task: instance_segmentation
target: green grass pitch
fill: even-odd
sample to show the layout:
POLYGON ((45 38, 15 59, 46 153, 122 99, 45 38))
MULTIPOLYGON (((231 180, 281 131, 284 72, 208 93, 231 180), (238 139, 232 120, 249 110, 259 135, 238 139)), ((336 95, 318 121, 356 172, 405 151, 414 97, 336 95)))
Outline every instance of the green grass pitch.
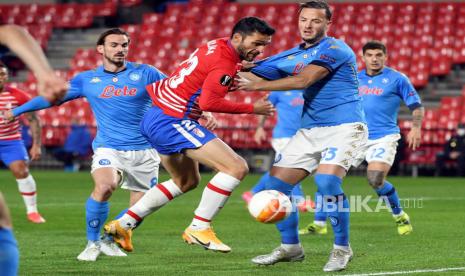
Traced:
MULTIPOLYGON (((177 199, 146 219, 133 236, 135 251, 127 257, 115 258, 101 256, 96 263, 78 262, 76 258, 86 244, 85 235, 84 204, 92 189, 90 173, 65 173, 54 171, 32 171, 38 185, 39 209, 48 222, 42 225, 34 225, 26 221, 24 204, 18 193, 16 184, 9 172, 2 170, 0 174, 0 188, 6 198, 11 210, 14 223, 14 231, 20 247, 20 275, 253 275, 321 275, 332 244, 332 232, 325 236, 303 236, 302 242, 306 252, 306 260, 301 263, 281 263, 267 267, 257 267, 249 261, 254 256, 269 252, 279 244, 279 238, 274 226, 261 224, 252 220, 239 195, 254 184, 260 175, 249 175, 234 193, 213 224, 219 238, 234 249, 230 254, 213 253, 196 246, 189 246, 181 241, 181 233, 190 222, 204 186, 210 175, 203 175, 202 183, 196 190, 177 199)), ((425 178, 391 177, 390 181, 396 186, 401 198, 409 198, 409 208, 405 209, 411 217, 415 232, 408 236, 398 236, 392 216, 385 210, 379 213, 359 212, 351 213, 351 243, 355 256, 348 269, 338 275, 348 274, 458 267, 463 267, 465 258, 465 179, 455 178, 425 178)), ((348 177, 344 182, 344 189, 347 195, 375 195, 363 177, 348 177)), ((119 189, 111 199, 110 219, 128 205, 128 192, 119 189)), ((303 189, 308 193, 313 193, 315 189, 313 181, 305 180, 303 189)), ((312 220, 312 215, 306 213, 301 216, 301 226, 312 220)), ((445 273, 451 275, 465 274, 465 270, 445 273)), ((369 206, 374 207, 377 201, 370 201, 369 206)), ((161 180, 167 179, 167 175, 162 175, 161 180)))

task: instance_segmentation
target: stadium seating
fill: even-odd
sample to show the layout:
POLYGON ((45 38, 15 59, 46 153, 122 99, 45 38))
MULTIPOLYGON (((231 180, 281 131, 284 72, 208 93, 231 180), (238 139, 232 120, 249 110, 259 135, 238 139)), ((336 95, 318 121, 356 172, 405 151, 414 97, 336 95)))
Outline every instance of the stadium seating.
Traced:
MULTIPOLYGON (((345 40, 360 57, 362 45, 368 40, 377 39, 386 43, 389 50, 389 65, 407 74, 415 86, 420 88, 426 86, 430 77, 449 74, 452 65, 465 63, 465 3, 433 3, 397 2, 388 4, 382 3, 333 3, 334 18, 330 34, 345 40)), ((140 24, 125 25, 121 26, 131 34, 132 46, 129 58, 134 61, 152 64, 166 72, 170 72, 199 45, 217 37, 228 36, 231 28, 235 21, 242 17, 252 15, 262 17, 278 30, 264 56, 284 50, 300 42, 295 24, 297 9, 295 4, 274 4, 265 3, 255 4, 237 3, 224 0, 194 0, 187 3, 177 3, 169 4, 165 13, 144 13, 140 24)), ((100 4, 8 5, 0 5, 0 14, 4 21, 26 25, 45 47, 52 28, 72 28, 89 26, 95 16, 107 16, 115 14, 117 5, 128 7, 140 4, 140 0, 110 0, 100 4)), ((424 150, 410 155, 406 162, 418 164, 434 162, 434 155, 440 145, 451 135, 459 122, 465 122, 465 108, 462 103, 462 97, 452 98, 446 97, 441 102, 440 108, 436 110, 427 110, 423 125, 424 131, 424 150)), ((220 123, 218 135, 235 147, 248 148, 268 147, 270 145, 256 145, 253 139, 253 130, 256 125, 256 117, 252 115, 242 115, 239 120, 235 117, 218 115, 220 123)), ((71 61, 67 77, 72 77, 75 73, 93 68, 102 62, 94 49, 79 49, 71 61)), ((80 100, 78 104, 66 106, 74 113, 77 109, 87 123, 95 125, 89 108, 86 102, 80 100)), ((252 101, 261 94, 240 92, 229 93, 228 98, 235 101, 252 101)), ((29 91, 34 90, 36 86, 33 79, 29 79, 26 83, 17 85, 29 91)), ((410 127, 407 122, 400 122, 402 133, 406 134, 410 127)), ((267 120, 267 128, 271 131, 273 120, 267 120)), ((47 125, 49 119, 55 116, 44 117, 47 125)), ((360 58, 357 66, 363 67, 360 58)), ((51 108, 50 113, 58 112, 51 108)))

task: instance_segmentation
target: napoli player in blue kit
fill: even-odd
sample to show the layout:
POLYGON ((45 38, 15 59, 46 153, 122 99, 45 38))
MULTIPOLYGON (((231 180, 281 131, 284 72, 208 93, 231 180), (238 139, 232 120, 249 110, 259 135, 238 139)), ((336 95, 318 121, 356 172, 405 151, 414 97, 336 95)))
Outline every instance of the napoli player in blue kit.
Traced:
MULTIPOLYGON (((130 41, 127 33, 119 29, 111 29, 101 34, 97 43, 97 51, 103 56, 103 65, 96 68, 79 74, 71 80, 69 90, 60 103, 83 97, 87 99, 94 113, 97 123, 97 134, 93 142, 93 148, 94 152, 91 171, 95 186, 93 191, 86 203, 86 222, 88 243, 84 251, 78 256, 78 260, 85 261, 95 261, 101 252, 111 256, 126 256, 114 243, 106 241, 100 242, 99 237, 101 229, 108 216, 109 210, 108 200, 118 185, 131 191, 130 196, 130 206, 138 201, 149 188, 157 183, 160 159, 157 153, 141 134, 139 125, 143 115, 151 106, 151 100, 146 90, 145 86, 166 77, 155 68, 149 65, 126 62, 130 41)), ((42 97, 36 97, 32 101, 12 110, 12 115, 16 116, 29 111, 47 108, 52 105, 42 97)))
MULTIPOLYGON (((366 115, 369 133, 368 141, 354 163, 355 167, 365 160, 368 162, 367 173, 368 182, 378 195, 385 198, 389 205, 397 226, 398 234, 403 235, 410 234, 413 230, 408 214, 403 211, 400 202, 396 189, 386 178, 389 171, 394 161, 397 147, 397 142, 400 138, 400 131, 397 125, 397 114, 402 100, 412 112, 412 127, 407 137, 409 147, 414 150, 420 145, 421 137, 421 128, 424 111, 418 93, 405 75, 385 65, 387 57, 387 51, 385 45, 378 41, 370 41, 363 46, 363 59, 367 68, 359 72, 359 93, 363 99, 363 107, 366 115)), ((324 233, 326 229, 326 215, 322 212, 317 210, 314 222, 298 232, 302 234, 311 233, 324 233)))
MULTIPOLYGON (((328 261, 322 270, 327 272, 344 270, 354 255, 349 243, 349 203, 342 189, 342 178, 345 176, 360 148, 365 144, 368 134, 358 88, 356 61, 355 53, 342 41, 325 35, 331 22, 332 14, 328 4, 323 1, 312 1, 302 4, 299 12, 298 27, 304 43, 261 62, 249 72, 242 73, 238 83, 238 89, 249 90, 280 90, 305 89, 303 110, 300 129, 278 156, 270 173, 270 179, 265 189, 279 190, 289 196, 295 184, 312 174, 319 191, 324 196, 323 207, 328 214, 334 231, 334 244, 328 261)), ((304 252, 299 240, 298 229, 298 213, 294 210, 287 219, 277 224, 281 237, 281 245, 270 253, 252 258, 253 264, 270 265, 280 262, 300 261, 304 259, 304 252)))
MULTIPOLYGON (((299 90, 290 90, 292 91, 276 92, 271 92, 269 95, 268 100, 275 106, 277 115, 277 122, 273 129, 271 145, 276 154, 280 153, 300 127, 300 117, 301 117, 304 100, 302 95, 303 91, 299 90)), ((304 199, 304 195, 300 183, 294 187, 292 195, 297 200, 299 209, 304 212, 311 208, 312 202, 311 200, 308 201, 304 199)), ((242 198, 248 203, 253 195, 261 191, 265 190, 265 185, 268 181, 269 177, 269 171, 260 178, 258 183, 249 191, 243 193, 242 198)), ((253 139, 259 144, 263 142, 267 138, 265 129, 264 128, 265 116, 260 116, 257 128, 253 139)))

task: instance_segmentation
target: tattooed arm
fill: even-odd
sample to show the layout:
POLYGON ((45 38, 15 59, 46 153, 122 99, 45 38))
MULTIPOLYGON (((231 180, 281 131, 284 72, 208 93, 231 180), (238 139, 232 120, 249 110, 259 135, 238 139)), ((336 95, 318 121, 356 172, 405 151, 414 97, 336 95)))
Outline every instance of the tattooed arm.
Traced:
POLYGON ((28 120, 29 121, 32 138, 33 142, 32 146, 30 150, 30 155, 32 160, 36 160, 40 158, 41 156, 41 125, 39 120, 35 112, 30 112, 26 114, 27 121, 28 120))
POLYGON ((420 146, 421 138, 421 130, 422 122, 424 115, 425 112, 423 107, 418 107, 412 111, 412 127, 407 137, 408 145, 410 148, 414 150, 420 146))

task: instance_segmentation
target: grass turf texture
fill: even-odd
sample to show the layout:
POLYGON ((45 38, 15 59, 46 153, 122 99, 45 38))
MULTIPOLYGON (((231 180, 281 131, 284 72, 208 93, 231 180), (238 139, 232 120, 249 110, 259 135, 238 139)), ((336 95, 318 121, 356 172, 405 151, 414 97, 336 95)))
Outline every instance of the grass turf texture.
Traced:
MULTIPOLYGON (((213 224, 220 239, 234 249, 230 254, 213 253, 196 246, 185 245, 181 239, 181 233, 190 222, 204 186, 210 175, 203 175, 202 184, 195 190, 175 200, 156 213, 148 217, 133 236, 135 251, 124 258, 100 256, 96 263, 78 262, 76 258, 86 245, 84 204, 92 189, 91 176, 87 173, 65 173, 54 171, 32 171, 38 185, 39 209, 48 222, 44 225, 35 225, 27 222, 24 207, 14 179, 8 171, 1 170, 0 175, 0 187, 10 207, 14 223, 14 231, 20 247, 20 275, 172 275, 176 274, 191 275, 320 275, 332 245, 332 231, 325 236, 302 236, 302 243, 306 251, 306 260, 301 263, 281 263, 267 267, 259 267, 249 262, 252 257, 269 252, 279 244, 278 234, 273 225, 266 225, 253 221, 240 197, 241 193, 254 185, 260 175, 249 175, 234 193, 213 224)), ((390 181, 394 184, 402 198, 423 198, 422 208, 405 208, 412 220, 415 232, 408 236, 399 236, 391 215, 385 210, 379 213, 351 213, 351 243, 355 255, 347 270, 339 275, 345 274, 424 269, 464 266, 465 246, 465 179, 391 177, 390 181)), ((375 195, 363 177, 347 177, 343 185, 346 195, 375 195)), ((128 192, 119 189, 111 198, 110 219, 128 204, 128 192)), ((305 180, 303 189, 309 194, 315 191, 313 181, 305 180)), ((311 221, 313 216, 306 213, 301 216, 301 226, 311 221)), ((465 272, 456 271, 443 274, 452 275, 465 274, 465 272)), ((370 201, 369 206, 376 207, 376 201, 370 201)), ((167 179, 167 175, 162 175, 161 180, 167 179)))

